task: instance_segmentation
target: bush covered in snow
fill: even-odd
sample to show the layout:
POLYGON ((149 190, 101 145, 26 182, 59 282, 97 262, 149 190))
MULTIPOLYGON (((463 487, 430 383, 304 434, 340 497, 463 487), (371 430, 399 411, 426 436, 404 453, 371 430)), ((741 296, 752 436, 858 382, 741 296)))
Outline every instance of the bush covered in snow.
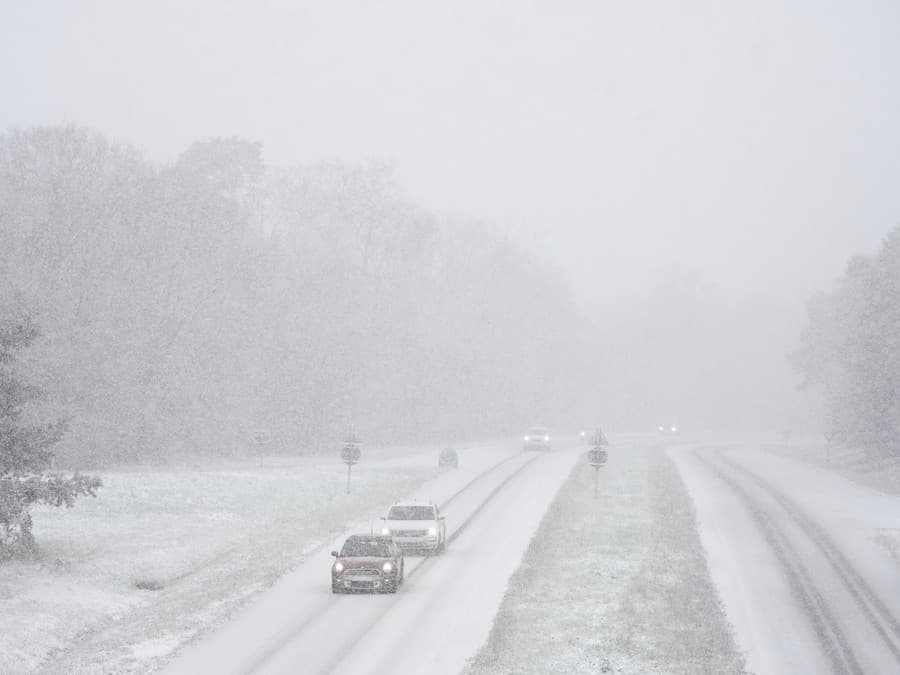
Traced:
POLYGON ((30 507, 36 503, 71 507, 79 495, 94 495, 100 484, 99 478, 78 474, 68 477, 59 474, 45 473, 52 463, 52 448, 64 433, 64 423, 60 421, 41 425, 28 425, 23 421, 24 405, 39 394, 36 390, 20 381, 13 372, 12 363, 16 353, 34 341, 38 334, 36 326, 29 319, 0 321, 0 559, 34 551, 30 507))

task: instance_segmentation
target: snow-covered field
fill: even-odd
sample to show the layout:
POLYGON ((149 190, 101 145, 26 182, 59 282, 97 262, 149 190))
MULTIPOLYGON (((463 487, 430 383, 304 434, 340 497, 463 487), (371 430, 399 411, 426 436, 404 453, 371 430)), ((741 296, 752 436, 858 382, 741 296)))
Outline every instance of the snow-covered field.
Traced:
POLYGON ((600 498, 593 499, 593 469, 581 460, 547 513, 517 573, 512 578, 489 639, 469 667, 468 675, 571 673, 741 673, 744 667, 708 573, 695 526, 693 506, 676 470, 663 451, 663 442, 651 436, 611 436, 609 464, 601 470, 600 498))
POLYGON ((73 510, 37 509, 34 531, 42 551, 38 560, 8 563, 0 567, 0 668, 1 673, 61 672, 147 672, 163 664, 174 650, 227 619, 233 612, 362 514, 389 503, 436 474, 437 448, 414 455, 385 450, 378 461, 370 454, 354 469, 352 494, 345 495, 346 468, 337 461, 311 458, 260 469, 254 461, 215 470, 137 471, 102 473, 104 484, 96 499, 83 499, 73 510))

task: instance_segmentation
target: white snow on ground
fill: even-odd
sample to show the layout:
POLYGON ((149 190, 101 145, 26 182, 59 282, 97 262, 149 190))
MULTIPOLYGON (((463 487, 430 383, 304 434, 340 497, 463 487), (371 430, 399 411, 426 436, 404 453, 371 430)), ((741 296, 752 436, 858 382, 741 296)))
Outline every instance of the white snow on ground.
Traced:
MULTIPOLYGON (((398 450, 366 454, 353 473, 353 493, 344 495, 346 469, 340 462, 313 458, 287 463, 268 460, 264 469, 251 463, 212 470, 110 472, 103 474, 104 484, 96 500, 86 498, 73 510, 36 509, 35 533, 42 552, 39 560, 13 562, 0 566, 0 673, 148 672, 161 666, 179 646, 221 623, 238 607, 359 518, 371 519, 391 501, 414 490, 424 479, 436 476, 438 447, 412 454, 398 450), (137 582, 162 585, 160 590, 139 590, 137 582)), ((484 465, 519 449, 511 444, 507 449, 475 447, 460 450, 461 470, 444 474, 446 482, 461 481, 484 465)))
POLYGON ((697 514, 698 528, 712 579, 716 586, 747 662, 748 670, 753 673, 774 673, 829 672, 830 664, 820 655, 818 644, 783 574, 776 556, 739 499, 710 477, 698 464, 689 447, 679 447, 669 451, 679 468, 683 480, 691 494, 697 514))
MULTIPOLYGON (((810 627, 809 618, 790 587, 772 549, 763 538, 757 525, 729 487, 715 477, 698 461, 695 449, 681 446, 671 452, 693 497, 697 510, 701 536, 711 571, 752 672, 771 673, 826 672, 832 667, 810 627)), ((888 533, 900 523, 900 497, 879 492, 852 482, 837 473, 802 462, 748 448, 731 448, 718 450, 782 491, 821 527, 872 589, 878 594, 895 617, 900 616, 900 565, 890 549, 888 533)))
MULTIPOLYGON (((541 516, 570 469, 575 457, 572 450, 539 455, 524 453, 481 478, 443 508, 450 537, 469 521, 457 538, 450 542, 443 556, 427 559, 407 558, 407 582, 396 595, 332 595, 329 577, 332 560, 325 550, 291 573, 222 631, 184 654, 167 672, 188 673, 211 670, 221 673, 261 672, 311 673, 336 671, 357 674, 372 672, 410 672, 457 673, 483 640, 488 631, 508 577, 514 571, 541 516), (508 477, 509 483, 495 491, 508 477)), ((455 472, 422 487, 436 502, 443 503, 462 486, 455 472)))

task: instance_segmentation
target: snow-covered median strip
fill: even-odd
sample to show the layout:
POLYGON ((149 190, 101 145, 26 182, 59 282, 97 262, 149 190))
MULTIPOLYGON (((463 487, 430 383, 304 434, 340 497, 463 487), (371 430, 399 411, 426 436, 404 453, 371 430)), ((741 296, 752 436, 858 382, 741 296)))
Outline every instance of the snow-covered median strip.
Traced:
POLYGON ((469 675, 569 673, 741 673, 744 668, 709 576, 695 527, 692 505, 673 465, 654 439, 611 437, 609 464, 601 470, 600 499, 593 499, 593 471, 584 459, 578 464, 545 517, 507 591, 489 639, 468 668, 469 675))

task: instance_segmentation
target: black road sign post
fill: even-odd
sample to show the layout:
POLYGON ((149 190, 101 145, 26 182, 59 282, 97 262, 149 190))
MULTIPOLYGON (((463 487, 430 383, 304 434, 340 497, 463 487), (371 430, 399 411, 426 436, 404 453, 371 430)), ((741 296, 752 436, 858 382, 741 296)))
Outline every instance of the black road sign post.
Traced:
POLYGON ((270 442, 270 435, 267 429, 263 428, 258 428, 253 431, 253 438, 258 450, 261 469, 264 464, 264 454, 265 448, 270 442))
POLYGON ((592 447, 588 452, 588 461, 595 470, 594 489, 594 499, 598 498, 599 488, 599 469, 606 464, 608 458, 608 454, 605 448, 608 444, 605 434, 598 428, 592 439, 592 447))
POLYGON ((342 461, 347 464, 347 480, 346 493, 350 494, 351 478, 351 472, 352 466, 360 461, 361 455, 360 444, 359 439, 352 427, 342 446, 341 455, 342 461))

